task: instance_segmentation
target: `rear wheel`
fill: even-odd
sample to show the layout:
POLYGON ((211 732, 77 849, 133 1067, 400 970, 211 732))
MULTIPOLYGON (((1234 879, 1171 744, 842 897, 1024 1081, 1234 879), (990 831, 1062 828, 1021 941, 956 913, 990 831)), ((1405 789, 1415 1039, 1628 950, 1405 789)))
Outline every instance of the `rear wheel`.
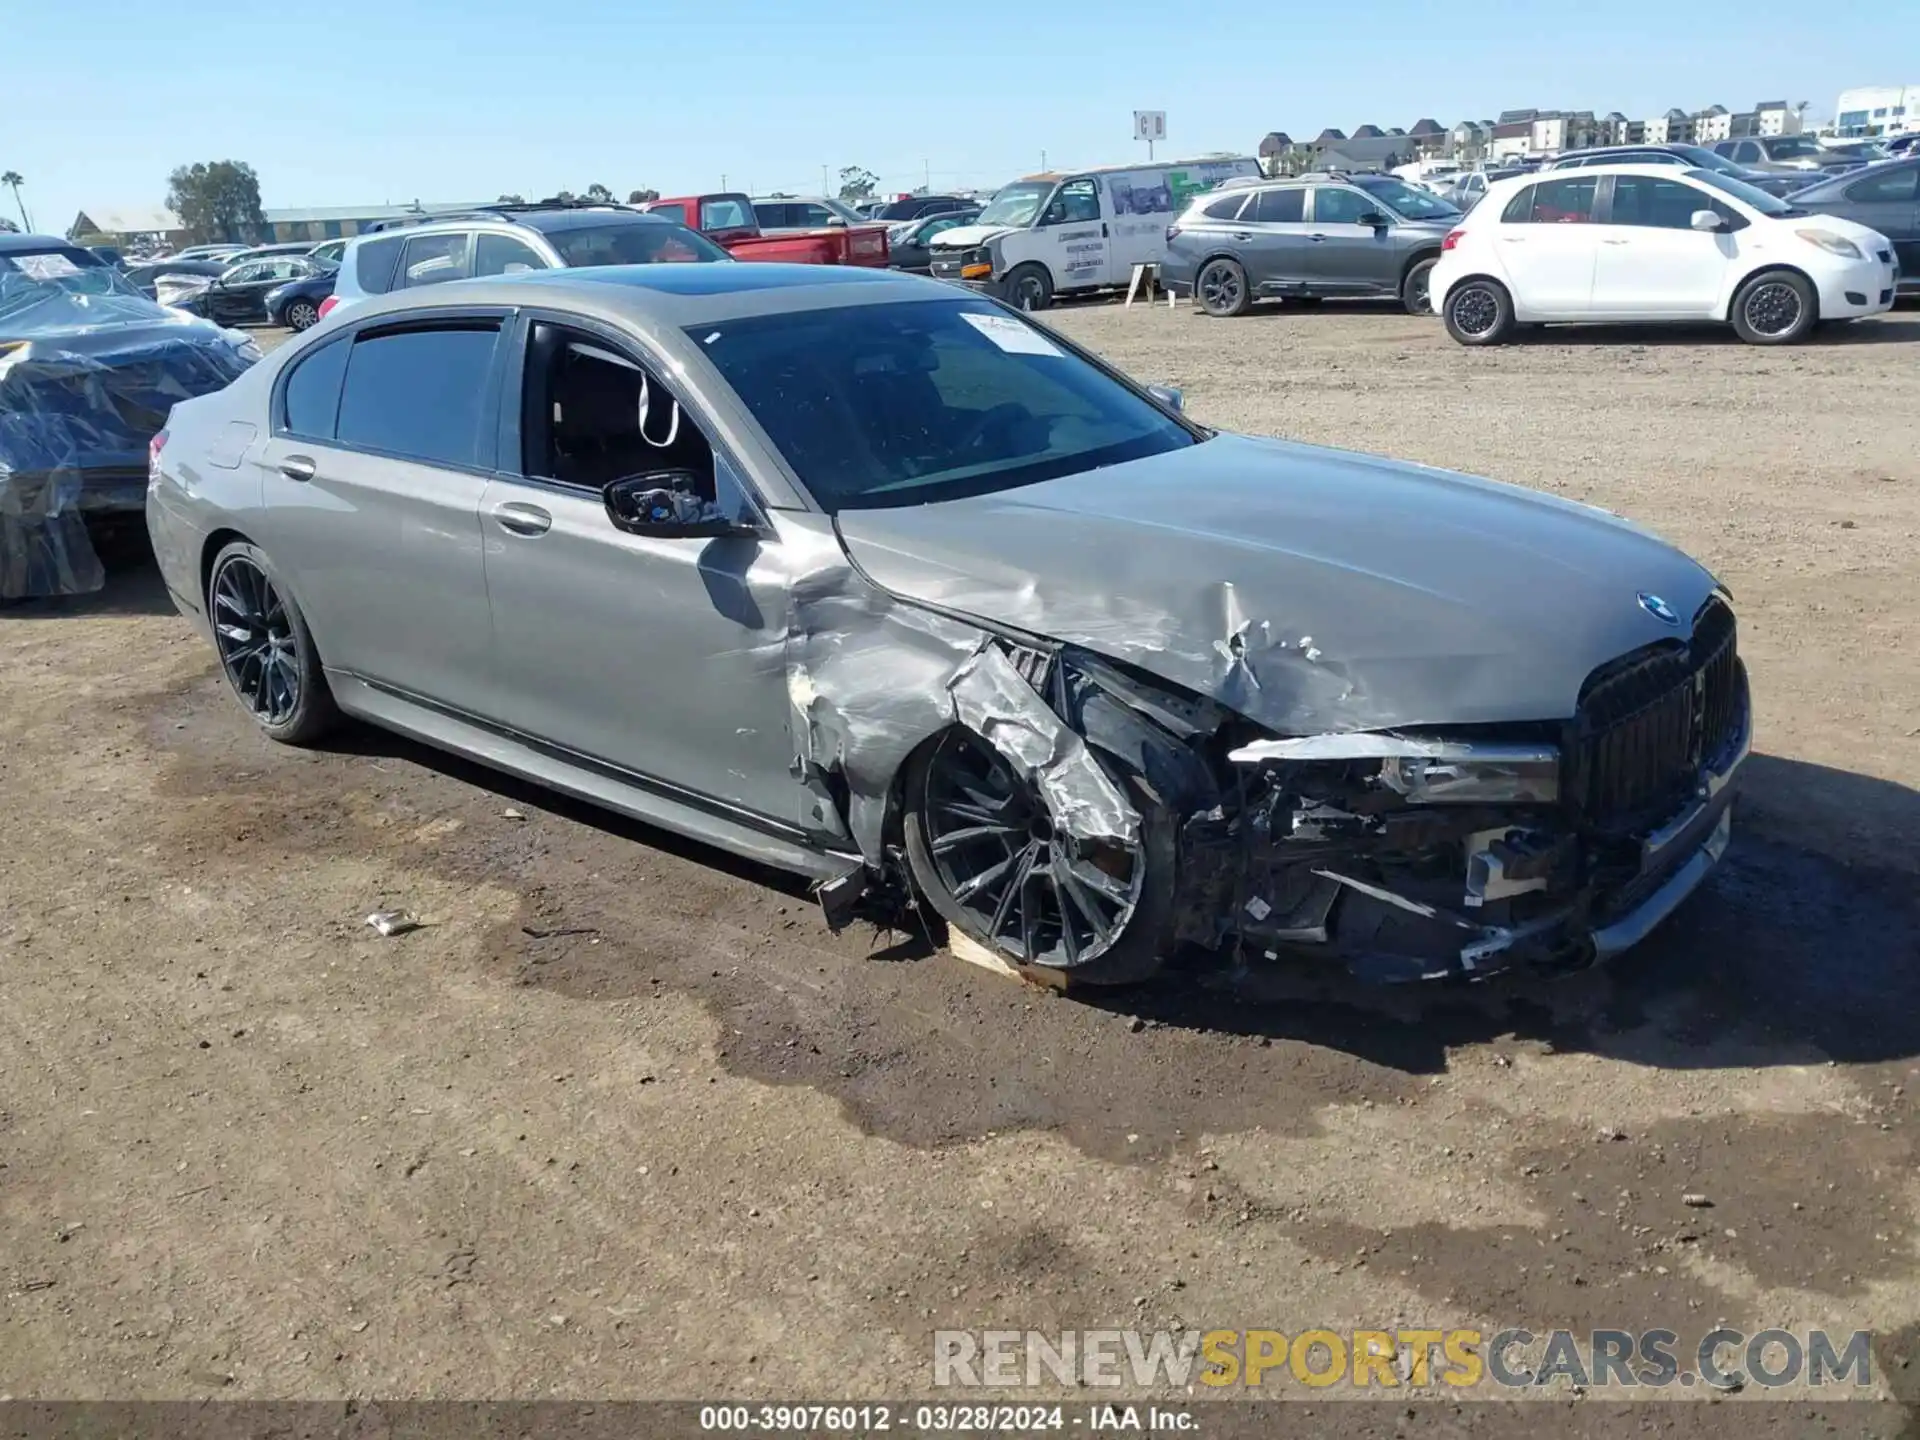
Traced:
POLYGON ((1009 302, 1017 308, 1029 312, 1047 310, 1053 302, 1054 288, 1050 271, 1044 265, 1030 262, 1018 266, 1008 275, 1005 288, 1009 302))
POLYGON ((286 306, 284 317, 285 325, 294 332, 301 332, 315 324, 319 318, 317 305, 313 301, 305 299, 296 299, 286 306))
POLYGON ((1437 257, 1429 257, 1416 262, 1408 271, 1401 286, 1401 297, 1404 308, 1410 315, 1423 316, 1431 314, 1430 277, 1437 263, 1437 257))
POLYGON ((1157 797, 1129 776, 1128 791, 1143 820, 1134 844, 1081 842, 1061 833, 1044 802, 983 739, 957 728, 923 751, 909 767, 905 782, 904 832, 909 863, 922 894, 947 922, 1012 965, 1043 968, 1095 986, 1144 981, 1160 967, 1172 900, 1174 851, 1172 819, 1157 797))
POLYGON ((316 741, 337 723, 338 713, 304 617, 264 553, 248 542, 236 541, 223 548, 215 558, 208 584, 208 613, 223 671, 236 696, 268 736, 283 743, 301 745, 316 741))
POLYGON ((1812 287, 1803 276, 1787 271, 1770 271, 1751 277, 1736 294, 1730 317, 1737 334, 1746 343, 1767 345, 1791 343, 1805 337, 1818 321, 1818 299, 1812 287))
POLYGON ((1224 257, 1209 261, 1201 267, 1195 281, 1195 297, 1204 312, 1219 319, 1243 315, 1251 305, 1250 288, 1245 270, 1237 261, 1224 257))
POLYGON ((1507 291, 1497 281, 1475 277, 1460 283, 1447 292, 1444 317, 1449 334, 1462 345, 1479 346, 1498 344, 1508 338, 1514 327, 1512 303, 1507 291))

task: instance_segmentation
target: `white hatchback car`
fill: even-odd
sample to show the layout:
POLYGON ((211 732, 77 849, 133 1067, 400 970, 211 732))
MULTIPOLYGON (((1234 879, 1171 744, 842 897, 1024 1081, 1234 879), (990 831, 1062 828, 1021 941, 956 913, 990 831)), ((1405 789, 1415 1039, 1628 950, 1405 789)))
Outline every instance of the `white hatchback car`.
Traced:
POLYGON ((1726 321, 1749 343, 1776 344, 1801 339, 1819 322, 1857 318, 1891 309, 1898 275, 1893 246, 1883 235, 1853 221, 1805 212, 1740 181, 1709 170, 1624 164, 1538 173, 1501 181, 1446 240, 1430 282, 1433 306, 1457 342, 1472 345, 1499 343, 1520 323, 1726 321))

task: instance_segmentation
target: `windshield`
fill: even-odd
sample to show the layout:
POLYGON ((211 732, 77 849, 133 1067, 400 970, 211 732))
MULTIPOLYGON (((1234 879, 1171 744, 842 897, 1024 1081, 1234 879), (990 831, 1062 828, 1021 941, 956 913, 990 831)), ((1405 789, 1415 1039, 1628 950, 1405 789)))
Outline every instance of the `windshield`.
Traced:
POLYGON ((0 255, 0 318, 14 318, 49 301, 79 298, 83 304, 91 297, 121 296, 145 299, 118 271, 87 251, 72 247, 52 247, 38 251, 9 251, 0 255))
POLYGON ((1002 490, 1162 453, 1197 443, 1198 436, 1146 399, 1056 343, 1045 330, 983 300, 936 300, 780 313, 693 327, 688 330, 826 512, 907 506, 1002 490))
POLYGON ((634 264, 727 261, 732 257, 716 243, 683 226, 664 222, 635 221, 549 231, 545 234, 567 267, 634 264))
POLYGON ((1724 174, 1695 169, 1686 172, 1689 178, 1740 200, 1751 208, 1769 216, 1788 217, 1807 213, 1744 181, 1724 174))
POLYGON ((1460 216, 1458 209, 1429 192, 1394 178, 1359 176, 1353 178, 1353 183, 1405 218, 1414 219, 1449 220, 1460 216))
POLYGON ((980 214, 977 222, 983 225, 1007 227, 1024 227, 1031 224, 1044 201, 1054 188, 1054 182, 1023 182, 1010 185, 998 192, 980 214))

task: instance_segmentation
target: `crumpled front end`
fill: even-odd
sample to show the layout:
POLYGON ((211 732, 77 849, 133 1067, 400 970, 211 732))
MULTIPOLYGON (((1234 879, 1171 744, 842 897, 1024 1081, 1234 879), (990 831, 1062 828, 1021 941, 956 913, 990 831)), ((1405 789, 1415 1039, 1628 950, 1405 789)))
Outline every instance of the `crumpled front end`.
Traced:
POLYGON ((1588 680, 1572 721, 1417 732, 1347 732, 1245 741, 1227 752, 1235 774, 1229 797, 1185 823, 1182 861, 1187 938, 1206 943, 1234 942, 1268 956, 1304 953, 1336 957, 1360 978, 1384 981, 1484 976, 1511 968, 1576 969, 1636 945, 1699 885, 1726 847, 1736 775, 1751 745, 1751 709, 1731 611, 1717 595, 1696 618, 1691 642, 1662 642, 1602 667, 1588 680))

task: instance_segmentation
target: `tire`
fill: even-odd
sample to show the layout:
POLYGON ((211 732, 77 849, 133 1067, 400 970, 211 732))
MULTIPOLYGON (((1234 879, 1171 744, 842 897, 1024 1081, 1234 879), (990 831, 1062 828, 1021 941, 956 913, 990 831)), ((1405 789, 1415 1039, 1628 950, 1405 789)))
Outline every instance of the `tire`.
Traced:
POLYGON ((1409 315, 1422 316, 1432 316, 1429 283, 1432 271, 1437 266, 1437 257, 1429 256, 1415 262, 1408 270, 1403 280, 1400 293, 1403 306, 1409 315))
POLYGON ((1140 983, 1160 970, 1172 927, 1176 823, 1170 809, 1135 774, 1116 774, 1141 816, 1140 837, 1131 851, 1112 845, 1093 855, 1074 855, 1053 835, 1045 807, 982 739, 963 729, 953 729, 915 755, 905 772, 903 828, 908 863, 920 892, 946 923, 1008 963, 1096 987, 1140 983), (1072 897, 1074 946, 1066 945, 1062 891, 1072 897), (1097 912, 1111 932, 1102 940, 1088 918, 1097 912))
POLYGON ((1053 279, 1047 267, 1036 262, 1028 262, 1017 266, 1008 276, 1005 283, 1005 290, 1008 302, 1018 309, 1029 312, 1044 311, 1052 306, 1054 295, 1053 279))
POLYGON ((283 320, 286 327, 296 333, 302 332, 318 322, 318 308, 316 302, 303 298, 293 300, 285 308, 283 320))
POLYGON ((1789 270, 1764 271, 1748 279, 1736 292, 1729 317, 1738 337, 1748 344, 1765 345, 1791 344, 1805 338, 1819 321, 1817 293, 1805 278, 1789 270))
POLYGON ((263 551, 246 541, 234 541, 218 552, 210 569, 207 587, 207 610, 223 672, 236 697, 271 740, 290 745, 309 745, 337 725, 339 714, 308 627, 287 586, 263 551))
POLYGON ((1511 299, 1505 288, 1496 281, 1484 278, 1471 278, 1456 285, 1447 293, 1444 318, 1449 334, 1461 345, 1480 346, 1500 344, 1510 336, 1515 324, 1511 299))
POLYGON ((1253 303, 1246 271, 1238 262, 1226 257, 1219 257, 1203 263, 1195 277, 1194 296, 1199 307, 1207 314, 1216 318, 1229 318, 1244 315, 1253 303))

